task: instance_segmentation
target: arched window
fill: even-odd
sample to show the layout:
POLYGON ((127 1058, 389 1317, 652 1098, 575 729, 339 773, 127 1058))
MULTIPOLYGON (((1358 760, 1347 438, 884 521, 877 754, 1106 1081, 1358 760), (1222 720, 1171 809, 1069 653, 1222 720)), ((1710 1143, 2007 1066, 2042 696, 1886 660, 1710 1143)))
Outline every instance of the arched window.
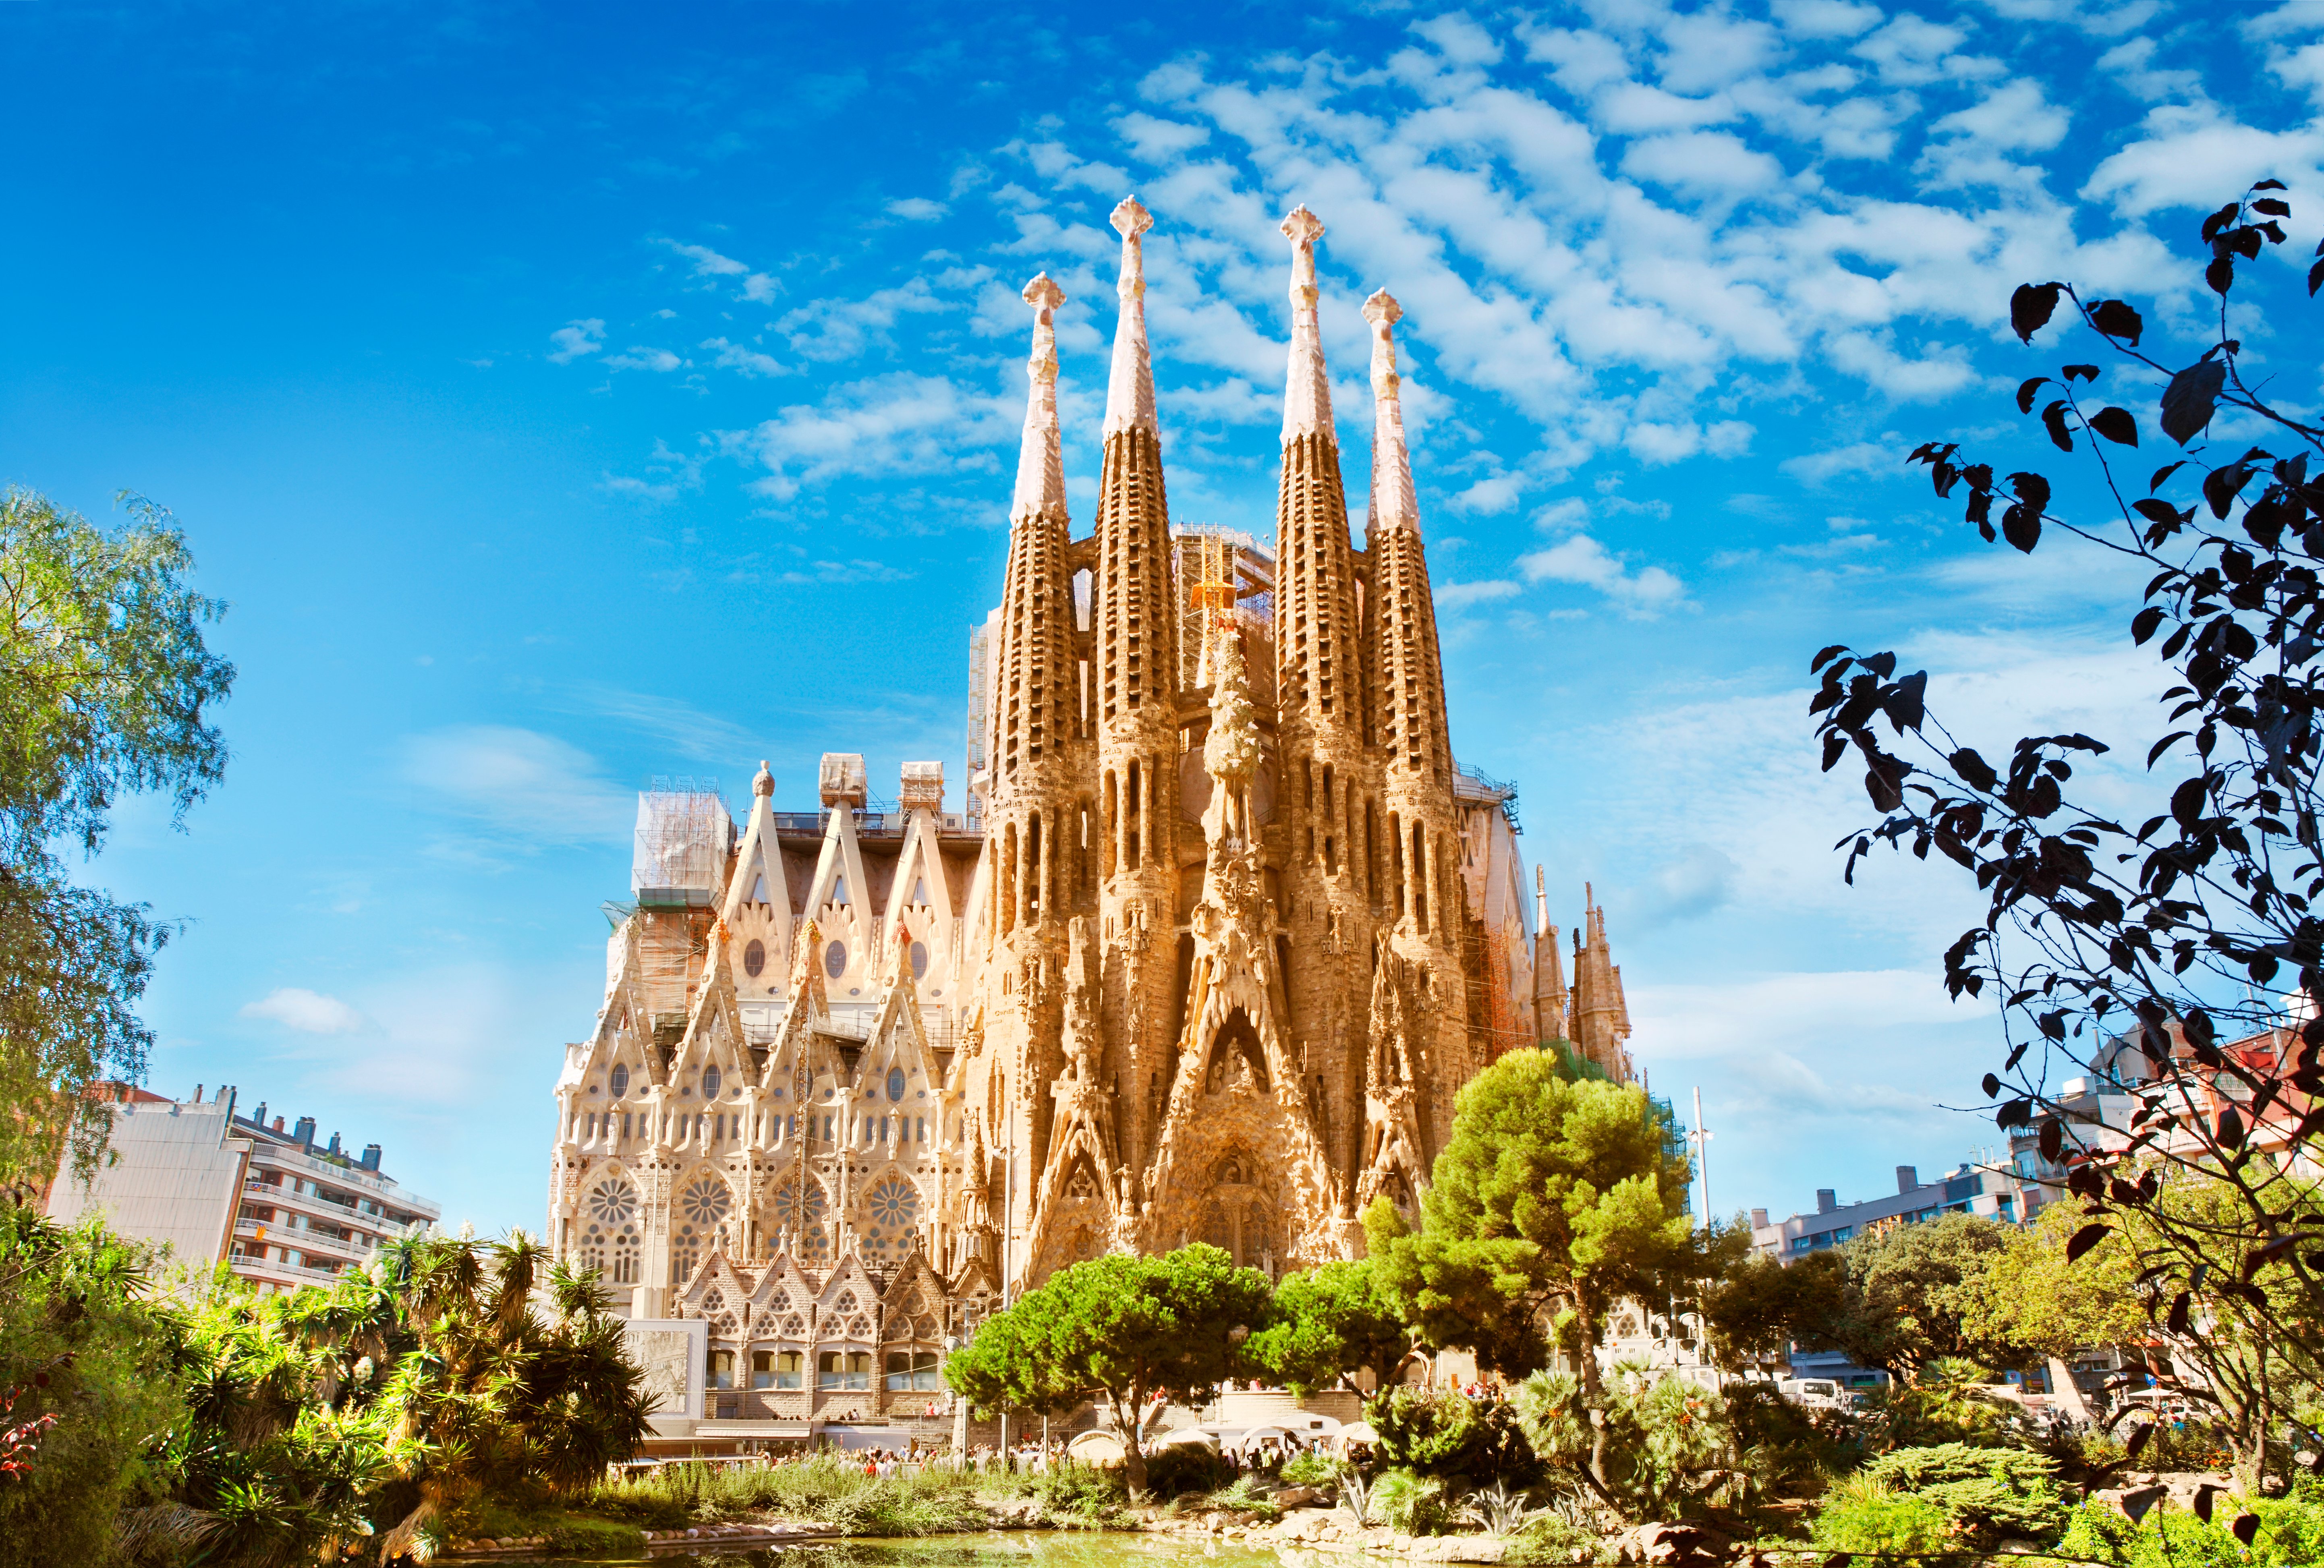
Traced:
POLYGON ((844 942, 833 941, 827 945, 825 955, 825 966, 829 978, 835 980, 843 977, 847 966, 847 950, 844 942))
POLYGON ((611 1094, 617 1099, 625 1094, 630 1083, 630 1074, 626 1065, 616 1065, 612 1071, 610 1081, 611 1094))
POLYGON ((864 1351, 822 1351, 818 1357, 818 1387, 826 1390, 867 1390, 871 1388, 872 1355, 864 1351))
POLYGON ((743 955, 743 966, 747 975, 754 978, 760 975, 765 967, 766 951, 763 942, 754 938, 746 945, 743 955))
POLYGON ((890 1351, 886 1356, 886 1387, 891 1391, 934 1392, 942 1387, 937 1370, 937 1355, 934 1350, 918 1351, 890 1351))
POLYGON ((702 1075, 702 1093, 706 1100, 715 1100, 720 1093, 723 1078, 720 1069, 714 1065, 706 1068, 702 1075))
POLYGON ((906 1076, 901 1067, 891 1067, 887 1075, 886 1084, 888 1096, 891 1102, 900 1102, 904 1095, 906 1088, 906 1076))

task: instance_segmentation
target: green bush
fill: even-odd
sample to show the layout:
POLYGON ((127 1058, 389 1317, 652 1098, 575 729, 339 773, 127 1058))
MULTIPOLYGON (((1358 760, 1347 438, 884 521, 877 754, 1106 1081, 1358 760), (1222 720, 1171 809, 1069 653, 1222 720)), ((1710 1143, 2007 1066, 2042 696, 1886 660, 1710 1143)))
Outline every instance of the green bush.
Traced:
POLYGON ((1327 1488, 1336 1482, 1344 1466, 1344 1462, 1327 1453, 1303 1452, 1286 1461, 1280 1469, 1279 1479, 1284 1484, 1327 1488))
POLYGON ((1399 1533, 1418 1536, 1443 1534, 1451 1518, 1444 1480, 1438 1476, 1423 1476, 1401 1468, 1386 1471, 1372 1482, 1371 1503, 1373 1516, 1399 1533))
POLYGON ((1370 1400, 1365 1416, 1379 1435, 1379 1453, 1388 1466, 1444 1481, 1448 1487, 1465 1492, 1500 1481, 1522 1490, 1542 1481, 1545 1469, 1509 1403, 1499 1400, 1471 1400, 1455 1394, 1438 1395, 1398 1386, 1370 1400))
MULTIPOLYGON (((1826 1493, 1810 1531, 1812 1544, 1827 1550, 1883 1555, 1942 1552, 1958 1549, 1951 1519, 1938 1504, 1923 1497, 1892 1490, 1867 1475, 1858 1474, 1838 1482, 1826 1493)), ((1909 1568, 1926 1560, 1907 1555, 1895 1568, 1909 1568)))
POLYGON ((1121 1471, 1069 1462, 1055 1465, 1029 1479, 1031 1493, 1040 1499, 1045 1516, 1053 1523, 1068 1523, 1101 1526, 1120 1521, 1128 1499, 1126 1485, 1121 1471))
POLYGON ((673 1528, 773 1514, 825 1524, 852 1535, 888 1536, 928 1535, 983 1526, 984 1515, 974 1500, 970 1478, 932 1468, 915 1475, 883 1479, 864 1474, 862 1463, 827 1453, 801 1462, 721 1468, 704 1463, 672 1463, 642 1477, 602 1485, 587 1494, 583 1505, 590 1513, 649 1527, 673 1528))
POLYGON ((2111 1505, 2087 1502, 2073 1510, 2056 1547, 2060 1554, 2133 1568, 2303 1568, 2324 1561, 2324 1500, 2307 1495, 2253 1502, 2247 1508, 2261 1522, 2250 1551, 2246 1551, 2227 1527, 2246 1505, 2221 1498, 2208 1525, 2190 1512, 2167 1505, 2152 1509, 2135 1525, 2111 1505))
POLYGON ((1208 1507, 1255 1514, 1272 1519, 1280 1517, 1281 1510, 1273 1499, 1272 1489, 1269 1483, 1254 1475, 1246 1474, 1237 1478, 1227 1487, 1212 1492, 1205 1500, 1208 1507))
POLYGON ((1896 1451, 1876 1459, 1860 1472, 1868 1484, 1901 1494, 1915 1496, 1940 1508, 1967 1545, 1989 1547, 2012 1537, 2047 1542, 2064 1526, 2068 1508, 2054 1484, 2054 1464, 2047 1456, 2020 1450, 1980 1448, 1958 1443, 1896 1451))
POLYGON ((1190 1494, 1207 1494, 1231 1484, 1235 1477, 1231 1466, 1220 1455, 1199 1444, 1185 1443, 1160 1448, 1147 1455, 1146 1490, 1156 1500, 1166 1501, 1190 1494))

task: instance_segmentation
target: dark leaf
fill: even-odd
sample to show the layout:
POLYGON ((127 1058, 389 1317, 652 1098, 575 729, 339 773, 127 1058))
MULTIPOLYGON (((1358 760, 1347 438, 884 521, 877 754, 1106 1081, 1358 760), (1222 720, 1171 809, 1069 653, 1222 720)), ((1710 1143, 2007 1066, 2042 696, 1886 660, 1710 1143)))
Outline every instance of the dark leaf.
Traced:
POLYGON ((1893 725, 1898 733, 1919 730, 1923 723, 1927 673, 1920 670, 1899 680, 1885 703, 1886 711, 1893 725))
POLYGON ((2038 514, 2046 510, 2052 493, 2048 481, 2041 475, 2029 472, 2016 472, 2008 475, 2008 481, 2020 499, 2038 514))
POLYGON ((2069 1242, 2066 1250, 2066 1259, 2070 1263, 2077 1260, 2101 1242, 2110 1232, 2109 1227, 2102 1224, 2090 1224, 2077 1231, 2069 1242))
MULTIPOLYGON (((2246 1512, 2238 1515, 2229 1526, 2230 1532, 2245 1547, 2250 1547, 2254 1542, 2261 1522, 2255 1515, 2246 1512)), ((2282 206, 2282 203, 2267 203, 2271 206, 2282 206)))
POLYGON ((2152 477, 2150 483, 2150 494, 2159 490, 2160 486, 2180 468, 2186 466, 2186 460, 2181 459, 2166 465, 2157 469, 2152 477))
POLYGON ((2139 1454, 2151 1439, 2155 1430, 2155 1424, 2150 1422, 2138 1425, 2126 1441, 2126 1462, 2135 1464, 2139 1454))
POLYGON ((2196 1488, 2191 1503, 2192 1510, 2203 1523, 2208 1524, 2211 1521, 2215 1496, 2221 1489, 2213 1484, 2206 1483, 2196 1488))
POLYGON ((2273 198, 2262 198, 2251 202, 2253 210, 2264 216, 2275 217, 2287 217, 2292 216, 2289 204, 2280 199, 2273 198))
POLYGON ((2087 421, 2090 429, 2114 442, 2135 447, 2139 444, 2135 419, 2126 410, 2110 406, 2101 410, 2087 421))
POLYGON ((2063 400, 2051 401, 2044 409, 2042 417, 2046 431, 2055 446, 2063 451, 2070 452, 2074 447, 2066 419, 2067 405, 2063 400))
POLYGON ((2054 281, 2040 285, 2027 284, 2019 286, 2013 293, 2010 309, 2012 327, 2024 342, 2030 344, 2032 334, 2050 322, 2064 285, 2054 281))
POLYGON ((2311 265, 2308 276, 2308 291, 2311 297, 2315 295, 2320 286, 2324 286, 2324 260, 2319 260, 2311 265))
POLYGON ((2173 1297, 2166 1317, 2166 1326, 2169 1332, 2177 1335, 2184 1335, 2190 1332, 2190 1313, 2192 1297, 2190 1292, 2181 1290, 2173 1297))
POLYGON ((1832 645, 1819 651, 1811 666, 1812 674, 1820 670, 1826 663, 1846 651, 1846 645, 1832 645))
POLYGON ((2225 378, 2225 364, 2207 359, 2175 374, 2163 394, 2161 404, 2161 426, 2165 435, 2183 446, 2209 425, 2225 378))
POLYGON ((2031 1101, 2018 1098, 2005 1105, 1995 1114, 1997 1126, 2002 1128, 2029 1125, 2031 1119, 2031 1101))
POLYGON ((2220 1111, 2216 1126, 2216 1139, 2221 1147, 2229 1150, 2240 1148, 2245 1142, 2246 1131, 2242 1119, 2232 1105, 2220 1111))
MULTIPOLYGON (((2163 606, 2151 605, 2141 610, 2134 618, 2132 624, 2135 645, 2142 645, 2152 637, 2160 625, 2164 614, 2163 606)), ((2151 767, 2153 760, 2152 753, 2148 761, 2151 767)))
POLYGON ((2133 347, 2136 346, 2143 332, 2143 321, 2138 312, 2125 301, 2118 300, 2105 300, 2091 307, 2090 323, 2105 336, 2125 341, 2133 347))
POLYGON ((2062 1153, 2063 1142, 2062 1124, 2056 1118, 2049 1118, 2042 1123, 2039 1139, 2040 1150, 2043 1158, 2054 1164, 2059 1160, 2062 1153))
POLYGON ((2022 414, 2031 414, 2036 390, 2047 383, 2049 377, 2036 376, 2024 381, 2019 385, 2016 394, 2017 404, 2022 414))
MULTIPOLYGON (((2285 190, 2289 189, 2283 182, 2272 177, 2256 182, 2249 188, 2252 191, 2271 190, 2285 190)), ((2280 216, 2289 216, 2288 212, 2280 216)))
POLYGON ((2099 374, 2101 368, 2095 364, 2077 364, 2061 366, 2061 376, 2069 383, 2078 379, 2094 383, 2099 374))
POLYGON ((1988 1073, 1982 1081, 1982 1089, 1987 1099, 1997 1097, 2001 1085, 1999 1078, 1995 1075, 1988 1073))
POLYGON ((2208 803, 2208 794, 2205 780, 2200 776, 2185 780, 2174 789, 2171 803, 2172 815, 2184 829, 2192 830, 2201 819, 2208 803))
POLYGON ((2214 1026, 2207 1012, 2200 1009, 2193 1009, 2187 1013, 2182 1021, 2182 1031, 2189 1043, 2199 1050, 2209 1047, 2215 1038, 2214 1026))
POLYGON ((2251 475, 2251 468, 2238 462, 2213 471, 2203 479, 2202 492, 2216 518, 2226 520, 2236 497, 2251 475))
POLYGON ((1975 750, 1962 747, 1947 758, 1957 775, 1972 789, 1982 793, 1991 791, 1998 781, 1998 776, 1975 750))
POLYGON ((2207 244, 2212 241, 2228 223, 2232 222, 2238 215, 2238 204, 2229 203, 2208 217, 2201 225, 2200 238, 2207 244))
POLYGON ((2205 269, 2205 281, 2214 292, 2223 296, 2232 289, 2235 270, 2232 254, 2220 254, 2205 269))

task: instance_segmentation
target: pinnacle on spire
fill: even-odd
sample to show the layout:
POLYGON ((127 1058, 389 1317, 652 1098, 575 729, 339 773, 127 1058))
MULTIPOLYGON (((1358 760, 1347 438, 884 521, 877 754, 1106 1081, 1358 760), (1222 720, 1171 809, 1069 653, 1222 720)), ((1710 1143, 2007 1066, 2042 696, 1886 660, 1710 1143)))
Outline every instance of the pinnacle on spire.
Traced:
POLYGON ((1037 311, 1028 366, 1030 385, 1015 494, 1011 511, 1011 522, 1047 513, 1064 515, 1065 502, 1056 399, 1058 368, 1054 322, 1055 309, 1065 302, 1065 295, 1045 272, 1027 283, 1022 296, 1037 311))
POLYGON ((1390 528, 1417 528, 1416 500, 1400 408, 1400 382, 1392 327, 1404 315, 1400 305, 1384 288, 1369 298, 1361 311, 1373 331, 1370 376, 1375 397, 1375 428, 1367 536, 1376 538, 1390 528))
POLYGON ((1116 207, 1110 220, 1123 238, 1118 293, 1120 308, 1111 364, 1103 436, 1131 429, 1155 429, 1156 419, 1150 352, 1145 320, 1141 237, 1154 224, 1150 213, 1131 195, 1116 207))
POLYGON ((1296 208, 1283 221, 1281 230, 1294 245, 1290 296, 1293 307, 1293 331, 1289 355, 1282 440, 1286 445, 1304 436, 1318 435, 1330 438, 1334 435, 1327 374, 1317 321, 1318 291, 1314 243, 1326 231, 1323 223, 1303 204, 1296 208))

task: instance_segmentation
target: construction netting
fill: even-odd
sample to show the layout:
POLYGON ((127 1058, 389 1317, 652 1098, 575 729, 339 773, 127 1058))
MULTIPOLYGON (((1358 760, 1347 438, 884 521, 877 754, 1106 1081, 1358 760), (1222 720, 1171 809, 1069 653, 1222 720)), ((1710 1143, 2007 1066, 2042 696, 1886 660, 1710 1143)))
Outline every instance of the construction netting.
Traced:
POLYGON ((707 905, 722 887, 733 838, 733 822, 714 782, 657 779, 652 789, 640 793, 634 841, 632 886, 641 905, 707 905))

